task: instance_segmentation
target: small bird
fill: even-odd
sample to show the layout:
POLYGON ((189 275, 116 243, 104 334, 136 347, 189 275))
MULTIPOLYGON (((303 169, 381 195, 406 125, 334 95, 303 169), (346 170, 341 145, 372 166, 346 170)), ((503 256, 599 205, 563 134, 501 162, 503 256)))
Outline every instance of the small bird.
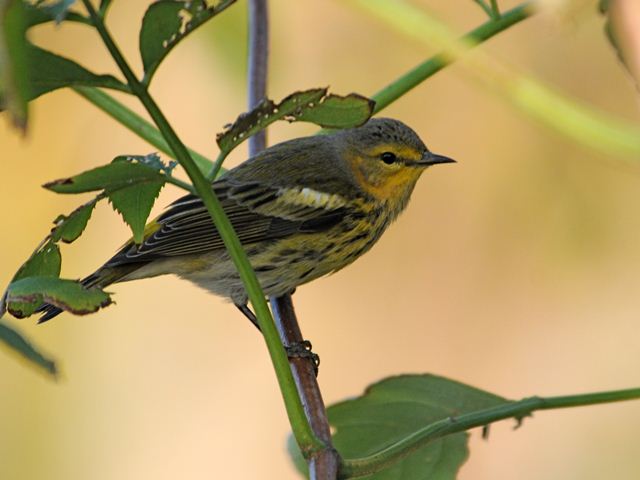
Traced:
MULTIPOLYGON (((347 266, 371 248, 390 224, 405 209, 418 178, 431 165, 454 162, 451 158, 431 153, 413 130, 397 119, 379 118, 370 120, 362 126, 326 134, 294 139, 270 147, 227 172, 211 184, 244 247, 265 295, 280 296, 291 292, 298 286, 347 266)), ((84 287, 105 287, 111 284, 172 273, 186 279, 215 294, 228 298, 255 324, 255 318, 247 305, 247 293, 221 238, 201 200, 196 195, 186 195, 170 205, 166 211, 146 226, 143 243, 137 245, 131 240, 97 271, 82 280, 84 287)), ((44 305, 40 322, 49 320, 62 312, 56 306, 44 305)))

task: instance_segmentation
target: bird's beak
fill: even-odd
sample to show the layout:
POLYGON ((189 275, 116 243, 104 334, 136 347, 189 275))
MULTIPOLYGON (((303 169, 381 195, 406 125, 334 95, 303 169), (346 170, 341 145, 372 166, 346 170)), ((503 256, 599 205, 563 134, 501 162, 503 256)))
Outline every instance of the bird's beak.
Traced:
POLYGON ((456 161, 448 157, 436 154, 429 151, 425 151, 421 159, 416 163, 421 166, 429 166, 437 164, 448 163, 456 163, 456 161))

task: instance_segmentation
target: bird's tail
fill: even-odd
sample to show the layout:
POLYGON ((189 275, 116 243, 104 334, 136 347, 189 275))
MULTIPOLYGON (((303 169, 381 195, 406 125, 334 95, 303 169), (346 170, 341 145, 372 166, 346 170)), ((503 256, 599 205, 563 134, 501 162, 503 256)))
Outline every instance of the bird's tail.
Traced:
MULTIPOLYGON (((119 281, 132 271, 140 266, 136 264, 136 268, 123 268, 124 266, 115 268, 103 267, 99 269, 95 272, 81 280, 82 286, 88 289, 93 287, 104 288, 119 281)), ((64 311, 61 308, 47 303, 38 308, 37 312, 43 314, 38 320, 38 324, 43 323, 55 317, 64 311)))

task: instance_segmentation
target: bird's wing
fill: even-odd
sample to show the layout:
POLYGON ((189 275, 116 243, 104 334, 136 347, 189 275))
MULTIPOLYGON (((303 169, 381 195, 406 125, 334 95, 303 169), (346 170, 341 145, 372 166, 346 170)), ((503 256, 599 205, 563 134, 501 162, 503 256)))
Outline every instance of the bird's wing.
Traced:
MULTIPOLYGON (((320 192, 311 189, 294 187, 286 188, 267 185, 257 182, 239 182, 223 178, 212 185, 242 244, 246 245, 257 242, 285 237, 298 232, 306 233, 321 232, 340 222, 346 214, 346 201, 341 197, 320 192)), ((130 263, 147 262, 157 258, 206 253, 224 248, 223 242, 202 202, 197 196, 188 195, 175 202, 147 228, 148 232, 142 244, 137 246, 132 243, 125 245, 105 266, 109 267, 130 263)))

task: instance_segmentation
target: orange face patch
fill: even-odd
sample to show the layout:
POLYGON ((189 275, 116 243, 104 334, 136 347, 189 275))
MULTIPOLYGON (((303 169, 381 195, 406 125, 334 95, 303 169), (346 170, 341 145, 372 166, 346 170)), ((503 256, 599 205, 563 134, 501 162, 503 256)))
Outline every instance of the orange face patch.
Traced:
MULTIPOLYGON (((392 170, 386 167, 382 164, 377 164, 370 159, 362 157, 358 155, 353 155, 348 157, 349 164, 354 174, 356 180, 362 189, 376 198, 381 201, 391 200, 402 197, 406 189, 411 187, 418 179, 423 169, 405 165, 399 164, 397 168, 392 170)), ((382 149, 381 152, 391 151, 382 149)))

